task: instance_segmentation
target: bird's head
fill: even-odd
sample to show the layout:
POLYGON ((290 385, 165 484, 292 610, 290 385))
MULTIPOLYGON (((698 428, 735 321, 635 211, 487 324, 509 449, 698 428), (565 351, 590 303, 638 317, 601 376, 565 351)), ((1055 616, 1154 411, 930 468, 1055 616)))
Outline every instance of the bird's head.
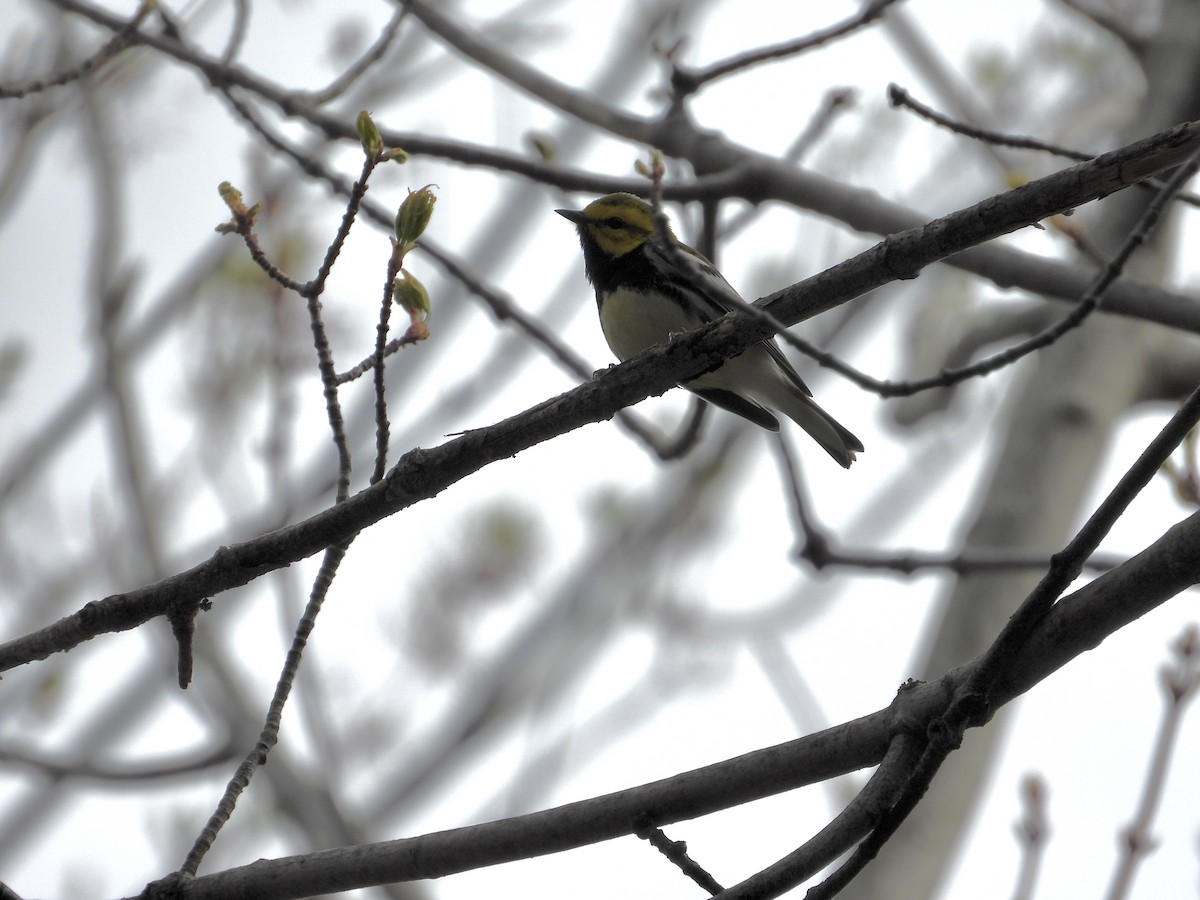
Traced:
MULTIPOLYGON (((655 231, 654 214, 650 204, 632 194, 626 193, 615 193, 595 200, 582 210, 559 209, 555 211, 575 224, 586 249, 590 243, 607 257, 618 258, 638 249, 652 237, 655 231)), ((674 240, 674 235, 668 232, 668 237, 674 240)))

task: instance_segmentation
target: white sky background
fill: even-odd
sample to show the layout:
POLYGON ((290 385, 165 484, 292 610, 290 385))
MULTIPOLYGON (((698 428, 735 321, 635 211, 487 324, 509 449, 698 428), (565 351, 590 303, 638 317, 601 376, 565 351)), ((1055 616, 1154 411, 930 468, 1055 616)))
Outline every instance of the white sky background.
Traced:
MULTIPOLYGON (((1158 671, 1168 644, 1195 615, 1193 591, 1127 628, 1016 703, 1007 752, 945 897, 1008 898, 1019 855, 1012 834, 1020 780, 1035 770, 1049 783, 1052 832, 1038 897, 1098 897, 1111 876, 1118 831, 1130 821, 1161 710, 1158 671)), ((359 536, 319 623, 313 648, 333 691, 361 701, 376 683, 397 691, 397 671, 380 582, 416 577, 425 558, 453 560, 467 510, 484 500, 517 497, 551 522, 546 559, 529 578, 528 598, 536 598, 576 558, 597 493, 607 488, 636 499, 669 474, 611 422, 578 431, 499 465, 359 536), (360 650, 364 627, 378 634, 375 654, 360 650)), ((958 194, 967 179, 930 180, 928 166, 984 166, 958 142, 886 106, 885 86, 893 80, 938 105, 880 30, 792 61, 759 68, 705 89, 693 106, 697 120, 750 147, 783 150, 832 86, 855 86, 859 103, 807 162, 829 175, 869 186, 932 217, 1005 189, 998 172, 984 193, 958 194), (864 116, 878 122, 878 146, 853 144, 864 116)), ((60 248, 91 233, 91 191, 77 129, 47 130, 44 151, 62 162, 33 169, 18 212, 0 223, 0 335, 27 343, 27 367, 0 407, 13 446, 86 377, 92 336, 79 297, 88 276, 60 248)), ((153 129, 154 145, 125 141, 137 173, 123 188, 132 203, 123 246, 138 268, 133 317, 200 245, 222 241, 211 229, 226 217, 215 186, 227 178, 247 191, 242 133, 193 77, 171 68, 151 93, 123 113, 131 136, 153 129)), ((851 547, 863 544, 849 525, 921 455, 947 470, 944 489, 882 547, 953 548, 1005 375, 966 388, 970 410, 909 433, 887 427, 882 402, 818 372, 808 379, 822 404, 862 438, 868 452, 845 474, 794 432, 816 514, 851 547)), ((665 713, 583 762, 538 803, 548 806, 642 783, 798 735, 754 658, 683 647, 695 669, 665 713)), ((913 670, 911 647, 942 583, 933 575, 901 580, 837 576, 827 604, 785 643, 831 724, 881 708, 913 670)), ((129 893, 162 872, 163 832, 194 833, 217 800, 227 772, 155 802, 101 788, 61 817, 59 837, 31 845, 23 862, 0 877, 24 896, 55 897, 129 893)), ((735 616, 795 591, 791 525, 767 439, 755 433, 742 442, 753 449, 721 554, 662 574, 683 598, 735 616)), ((439 897, 574 896, 691 897, 698 891, 646 846, 632 839, 442 879, 439 897)), ((829 820, 829 798, 816 787, 665 829, 724 883, 732 883, 789 851, 829 820)), ((540 203, 513 211, 528 226, 511 266, 490 280, 529 309, 569 277, 578 296, 578 313, 560 327, 597 367, 609 363, 573 232, 551 209, 588 200, 545 189, 540 203)), ((425 102, 375 111, 381 125, 518 150, 527 127, 553 128, 556 119, 484 74, 455 65, 453 78, 435 85, 425 102)), ((904 4, 966 84, 981 58, 1017 59, 1035 37, 1082 27, 1051 4, 1013 0, 982 13, 979 4, 915 0, 904 4)), ((874 241, 770 208, 761 222, 722 248, 721 269, 749 298, 796 280, 874 241)), ((320 87, 334 71, 325 52, 330 23, 362 14, 378 28, 391 13, 388 3, 363 3, 336 13, 310 2, 256 4, 243 60, 261 74, 292 87, 320 87)), ((1163 843, 1141 867, 1134 898, 1196 896, 1200 724, 1185 722, 1156 834, 1163 843)), ((764 3, 721 4, 689 33, 683 60, 699 65, 829 24, 853 11, 853 5, 764 3)), ((91 685, 121 683, 133 657, 156 653, 170 682, 173 664, 160 622, 141 632, 102 638, 86 649, 87 671, 52 720, 10 718, 0 733, 70 750, 88 713, 91 685)), ((371 194, 398 203, 407 188, 437 182, 440 200, 429 235, 464 256, 499 188, 493 172, 416 159, 376 180, 371 194)), ((59 553, 81 553, 110 507, 102 430, 93 424, 52 471, 63 518, 55 547, 17 547, 50 565, 59 553)), ((626 8, 580 0, 544 6, 553 30, 526 58, 564 82, 583 87, 629 18, 626 8)), ((342 367, 370 351, 387 238, 362 222, 336 271, 325 305, 338 320, 335 349, 342 367)), ((171 340, 154 355, 162 378, 138 383, 153 418, 155 462, 161 475, 193 463, 191 410, 171 416, 193 367, 178 363, 186 348, 171 340)), ((264 705, 282 659, 276 605, 262 593, 216 599, 236 607, 248 683, 264 705)), ((478 796, 507 778, 524 751, 514 745, 467 774, 449 800, 397 826, 391 837, 465 824, 481 817, 478 796)), ((604 657, 575 703, 580 718, 653 669, 653 645, 633 635, 604 657)), ((1151 485, 1103 546, 1110 553, 1135 553, 1186 514, 1162 480, 1151 485)), ((461 427, 472 427, 518 412, 575 383, 541 360, 461 427)), ((216 500, 186 508, 168 530, 171 550, 193 563, 231 536, 214 532, 216 500)), ((1169 409, 1138 410, 1115 442, 1089 511, 1167 418, 1169 409)), ((471 312, 451 335, 438 331, 437 298, 447 292, 433 264, 414 255, 410 264, 434 295, 433 341, 455 341, 468 355, 496 338, 490 318, 471 312)), ((1068 80, 1047 75, 1042 92, 998 124, 1034 134, 1051 126, 1068 80)), ((183 712, 149 722, 131 757, 185 747, 199 732, 183 712)), ((296 390, 300 417, 324 443, 296 450, 298 458, 329 456, 319 385, 307 376, 296 390)), ((573 164, 616 176, 630 172, 634 151, 608 140, 573 164)), ((878 336, 850 351, 849 362, 885 377, 897 349, 878 336)), ((38 21, 26 2, 0 6, 0 35, 18 35, 38 21)), ((228 26, 228 8, 202 6, 200 32, 215 52, 228 26)), ((321 241, 337 227, 339 207, 314 201, 311 232, 321 241)), ((13 611, 0 583, 0 621, 7 630, 47 624, 27 611, 13 611)), ((685 408, 684 397, 670 396, 643 405, 645 414, 669 423, 685 408)), ((1063 248, 1045 231, 1012 238, 1036 253, 1063 254, 1063 248)), ((6 807, 24 795, 19 771, 0 779, 0 802, 6 807)), ((510 4, 476 2, 461 7, 470 22, 490 18, 510 4)), ((54 670, 35 665, 4 678, 15 689, 54 670)), ((260 473, 252 472, 242 502, 251 511, 263 495, 260 473)), ((281 842, 244 858, 220 844, 232 860, 307 850, 281 842)), ((117 558, 111 580, 79 603, 124 587, 117 558)), ((305 594, 314 566, 294 566, 297 588, 305 594)), ((505 608, 490 614, 497 630, 516 625, 505 608)), ((341 171, 357 173, 357 148, 347 148, 341 171)), ((634 111, 653 112, 648 82, 634 111)), ((369 777, 358 774, 350 793, 369 794, 369 777)), ((1178 284, 1195 285, 1195 271, 1184 271, 1178 284)), ((442 357, 445 384, 456 377, 442 357)))

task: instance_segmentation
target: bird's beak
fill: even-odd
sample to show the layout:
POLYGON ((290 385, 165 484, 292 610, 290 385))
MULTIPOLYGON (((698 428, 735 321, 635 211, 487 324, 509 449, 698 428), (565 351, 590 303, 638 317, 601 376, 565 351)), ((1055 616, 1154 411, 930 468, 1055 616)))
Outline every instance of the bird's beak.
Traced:
POLYGON ((582 211, 566 209, 555 209, 556 212, 577 225, 581 225, 586 224, 589 220, 582 211))

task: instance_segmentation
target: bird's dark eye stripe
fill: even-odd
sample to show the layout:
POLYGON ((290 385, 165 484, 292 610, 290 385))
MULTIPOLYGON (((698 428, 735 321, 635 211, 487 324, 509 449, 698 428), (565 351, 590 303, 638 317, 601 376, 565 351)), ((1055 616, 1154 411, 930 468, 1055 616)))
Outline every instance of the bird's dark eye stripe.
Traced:
POLYGON ((621 218, 614 216, 604 220, 603 224, 609 228, 618 229, 626 227, 626 223, 621 218))

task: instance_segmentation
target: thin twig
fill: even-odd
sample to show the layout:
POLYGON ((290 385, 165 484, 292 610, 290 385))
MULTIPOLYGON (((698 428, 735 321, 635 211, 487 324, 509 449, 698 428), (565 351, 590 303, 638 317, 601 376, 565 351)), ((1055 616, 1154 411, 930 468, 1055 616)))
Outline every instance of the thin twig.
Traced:
POLYGON ((1029 775, 1024 780, 1020 794, 1022 802, 1023 814, 1015 829, 1021 849, 1021 863, 1012 900, 1033 900, 1041 865, 1048 841, 1049 827, 1046 811, 1046 786, 1038 775, 1029 775))
POLYGON ((992 145, 1043 152, 1077 161, 1084 161, 1093 158, 1094 154, 1088 154, 1049 143, 1033 137, 1009 134, 978 127, 954 119, 918 101, 904 88, 891 82, 887 88, 889 101, 893 107, 908 109, 920 117, 951 131, 992 145))
POLYGON ((675 103, 696 92, 707 83, 730 74, 744 70, 761 63, 773 61, 800 54, 862 29, 879 18, 897 0, 871 0, 860 12, 834 25, 792 41, 784 42, 733 56, 728 59, 699 70, 692 70, 676 65, 670 78, 675 103))
POLYGON ((1182 447, 1181 460, 1178 464, 1172 458, 1164 466, 1164 472, 1171 479, 1177 497, 1181 502, 1196 506, 1200 506, 1200 443, 1200 433, 1191 432, 1182 447))
POLYGON ((284 709, 319 612, 331 586, 338 568, 353 538, 328 548, 315 579, 309 601, 296 629, 271 701, 262 730, 254 747, 245 758, 228 783, 220 801, 188 853, 175 878, 194 876, 220 831, 229 820, 241 795, 259 767, 266 764, 268 755, 277 742, 284 709))
POLYGON ((349 200, 337 233, 328 248, 315 278, 303 286, 301 293, 306 298, 311 328, 326 405, 327 416, 338 457, 338 481, 335 501, 341 503, 349 497, 352 464, 338 392, 337 374, 321 311, 320 297, 333 266, 347 237, 365 194, 369 177, 380 159, 368 152, 364 157, 362 172, 352 187, 349 200))
POLYGON ((222 63, 226 65, 232 64, 237 57, 247 37, 250 15, 249 0, 233 0, 233 20, 230 27, 230 33, 226 43, 226 47, 221 57, 222 63))
POLYGON ((1137 865, 1156 847, 1151 828, 1164 792, 1172 754, 1176 744, 1181 723, 1188 704, 1195 698, 1200 687, 1200 633, 1195 625, 1189 625, 1171 649, 1175 658, 1174 667, 1164 667, 1161 674, 1165 705, 1162 720, 1136 812, 1132 821, 1122 834, 1121 853, 1107 896, 1107 900, 1122 900, 1129 895, 1137 865))
POLYGON ((6 84, 0 83, 0 99, 21 98, 59 86, 87 78, 134 43, 134 35, 156 4, 150 0, 143 0, 134 15, 106 42, 95 52, 73 67, 46 78, 6 84))
MULTIPOLYGON (((1126 48, 1136 59, 1140 60, 1146 49, 1146 40, 1140 37, 1115 15, 1111 15, 1095 5, 1090 3, 1086 5, 1078 0, 1057 0, 1061 5, 1068 8, 1100 28, 1108 32, 1124 44, 1126 48)), ((1137 9, 1131 5, 1130 11, 1137 9)))
MULTIPOLYGON (((1056 156, 1081 162, 1093 158, 1095 154, 1090 154, 1053 144, 1030 136, 1014 135, 982 128, 956 120, 918 101, 905 89, 893 83, 888 85, 888 99, 892 106, 909 109, 920 117, 958 134, 992 145, 1043 152, 1056 156)), ((1187 192, 1181 191, 1176 194, 1176 199, 1193 206, 1200 206, 1200 196, 1187 192)), ((1139 183, 1144 189, 1155 190, 1164 187, 1162 179, 1155 178, 1139 183)))
MULTIPOLYGON (((805 126, 785 151, 782 157, 783 162, 794 164, 803 159, 832 126, 839 115, 847 111, 853 106, 856 92, 853 88, 837 87, 825 91, 820 104, 805 126)), ((724 240, 729 240, 749 225, 752 219, 758 215, 761 207, 753 206, 726 221, 720 230, 720 237, 724 240)))
POLYGON ((66 760, 60 761, 15 748, 0 748, 0 761, 16 766, 24 766, 55 780, 73 778, 113 783, 128 782, 146 782, 177 778, 190 775, 202 774, 213 767, 225 765, 235 757, 235 748, 230 740, 222 745, 205 751, 191 758, 183 758, 173 761, 155 761, 127 762, 120 765, 99 764, 85 760, 79 762, 66 760))
MULTIPOLYGON (((395 280, 401 269, 402 255, 394 252, 389 259, 381 305, 376 330, 376 345, 373 359, 376 437, 376 458, 370 480, 371 485, 382 479, 386 471, 390 428, 386 403, 385 356, 388 340, 389 325, 395 287, 395 280)), ((339 377, 335 375, 335 384, 340 384, 339 377)))
POLYGON ((646 817, 635 825, 635 836, 647 841, 683 872, 687 876, 711 895, 721 893, 724 889, 714 877, 688 855, 686 842, 680 841, 672 841, 646 817))
POLYGON ((377 62, 383 58, 399 30, 401 24, 408 14, 407 8, 401 3, 393 13, 392 17, 371 46, 327 86, 319 90, 308 92, 299 92, 298 96, 304 101, 316 107, 326 104, 342 95, 377 62))
MULTIPOLYGON (((909 576, 931 570, 945 570, 959 575, 982 572, 1045 569, 1050 563, 1049 557, 1036 555, 936 553, 907 549, 884 552, 878 551, 845 550, 835 547, 829 533, 817 523, 809 510, 810 505, 803 489, 799 462, 782 430, 772 443, 777 449, 788 490, 791 511, 799 538, 799 545, 793 552, 794 557, 801 559, 818 571, 837 566, 874 571, 889 571, 909 576)), ((1109 571, 1121 564, 1123 560, 1097 554, 1088 558, 1084 568, 1097 572, 1109 571)))

